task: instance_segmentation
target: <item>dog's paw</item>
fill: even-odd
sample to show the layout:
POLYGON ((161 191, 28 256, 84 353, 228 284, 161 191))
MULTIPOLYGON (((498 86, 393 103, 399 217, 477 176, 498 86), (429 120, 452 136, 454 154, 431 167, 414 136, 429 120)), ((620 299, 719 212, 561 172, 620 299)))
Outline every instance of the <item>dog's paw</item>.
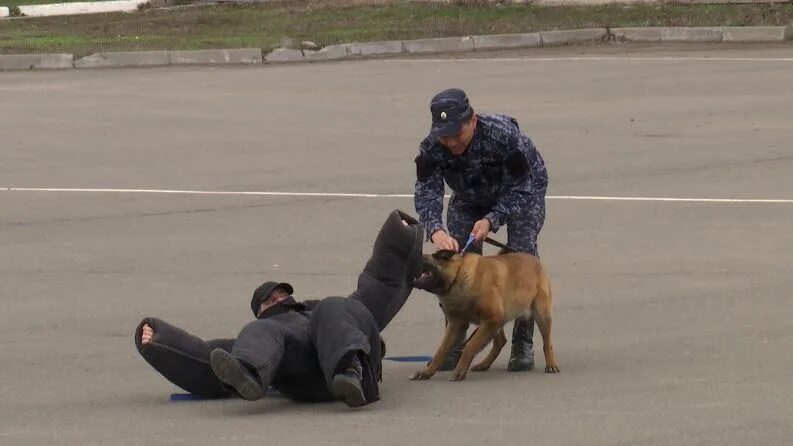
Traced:
POLYGON ((425 370, 417 372, 415 372, 410 378, 410 380, 428 380, 435 374, 425 370))
POLYGON ((464 372, 453 371, 450 376, 449 380, 450 382, 461 381, 465 379, 466 377, 466 373, 464 372))
POLYGON ((559 373, 560 371, 558 367, 554 364, 552 365, 546 365, 545 369, 545 373, 559 373))
POLYGON ((471 370, 473 372, 481 372, 489 370, 490 366, 490 365, 480 363, 472 367, 471 370))

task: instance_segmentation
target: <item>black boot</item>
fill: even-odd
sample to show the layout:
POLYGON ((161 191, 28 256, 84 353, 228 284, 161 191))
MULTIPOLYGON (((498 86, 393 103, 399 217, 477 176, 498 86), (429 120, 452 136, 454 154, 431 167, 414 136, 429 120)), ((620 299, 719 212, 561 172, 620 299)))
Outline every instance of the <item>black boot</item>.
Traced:
POLYGON ((513 329, 511 354, 508 366, 508 371, 528 371, 533 370, 534 366, 533 334, 534 328, 534 319, 527 320, 515 320, 513 329))
POLYGON ((214 349, 210 355, 210 364, 214 373, 221 382, 230 387, 242 398, 251 401, 255 401, 261 399, 264 395, 264 389, 255 373, 245 365, 229 353, 221 349, 214 349))
POLYGON ((360 407, 368 404, 363 389, 363 370, 362 365, 357 353, 353 352, 342 360, 342 364, 338 373, 334 375, 331 385, 331 389, 334 396, 338 399, 345 402, 348 407, 360 407))

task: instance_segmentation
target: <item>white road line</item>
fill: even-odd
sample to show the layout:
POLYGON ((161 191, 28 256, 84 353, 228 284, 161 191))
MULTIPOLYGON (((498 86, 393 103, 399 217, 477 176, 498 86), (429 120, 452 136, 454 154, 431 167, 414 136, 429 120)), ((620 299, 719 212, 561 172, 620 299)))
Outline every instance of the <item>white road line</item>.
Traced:
POLYGON ((703 56, 687 57, 635 57, 613 56, 549 57, 535 57, 528 56, 524 57, 504 58, 467 58, 463 57, 457 58, 422 58, 418 59, 408 58, 382 59, 383 62, 441 62, 530 62, 565 61, 636 61, 651 62, 656 61, 660 62, 679 61, 687 62, 692 61, 740 62, 793 62, 793 57, 707 57, 703 56))
MULTIPOLYGON (((155 189, 105 189, 83 188, 36 188, 2 187, 0 191, 5 192, 51 192, 74 193, 129 193, 162 194, 203 195, 236 195, 290 197, 324 197, 357 198, 413 198, 413 194, 344 193, 304 192, 250 191, 173 190, 155 189)), ((793 199, 751 199, 729 198, 686 198, 664 197, 628 197, 606 196, 551 196, 545 197, 550 200, 578 200, 603 201, 678 202, 721 203, 748 203, 793 204, 793 199)))
POLYGON ((548 196, 547 199, 570 200, 629 201, 673 202, 693 202, 716 203, 772 203, 793 204, 793 199, 749 199, 727 198, 685 198, 663 197, 624 197, 602 196, 548 196))
POLYGON ((401 194, 377 194, 355 193, 333 193, 311 192, 284 192, 262 191, 213 191, 191 190, 171 190, 149 189, 100 189, 78 188, 23 188, 7 187, 0 190, 12 192, 16 191, 25 192, 75 192, 98 193, 137 193, 160 194, 213 195, 244 195, 267 196, 286 196, 309 197, 338 197, 361 198, 400 198, 413 197, 413 195, 401 194))

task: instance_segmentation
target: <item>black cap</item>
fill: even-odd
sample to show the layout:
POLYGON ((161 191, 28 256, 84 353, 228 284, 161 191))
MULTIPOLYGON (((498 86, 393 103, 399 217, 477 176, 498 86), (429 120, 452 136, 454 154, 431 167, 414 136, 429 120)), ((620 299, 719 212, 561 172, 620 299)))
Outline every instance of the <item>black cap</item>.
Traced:
POLYGON ((473 112, 466 94, 463 90, 456 88, 450 88, 439 93, 432 98, 430 105, 430 109, 432 116, 432 126, 430 132, 430 136, 451 136, 459 133, 462 127, 472 116, 473 112))
POLYGON ((288 283, 283 283, 269 281, 264 283, 255 290, 251 302, 251 308, 255 316, 258 315, 258 310, 262 302, 268 299, 272 292, 279 287, 283 288, 290 295, 292 295, 294 291, 292 286, 288 283))

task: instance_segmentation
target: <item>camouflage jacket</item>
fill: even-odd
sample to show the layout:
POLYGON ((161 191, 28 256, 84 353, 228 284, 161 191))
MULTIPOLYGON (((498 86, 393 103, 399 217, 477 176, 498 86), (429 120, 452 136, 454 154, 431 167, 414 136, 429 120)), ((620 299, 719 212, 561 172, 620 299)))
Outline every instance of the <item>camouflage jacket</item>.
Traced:
POLYGON ((544 161, 530 138, 523 134, 514 118, 502 115, 478 115, 478 121, 473 138, 466 152, 458 156, 454 155, 438 142, 437 138, 427 137, 421 142, 418 155, 415 159, 417 179, 415 185, 414 202, 420 221, 426 228, 428 238, 434 232, 444 227, 442 221, 444 181, 452 191, 454 199, 478 207, 490 209, 486 216, 491 222, 491 231, 496 232, 509 218, 525 209, 534 196, 545 196, 548 180, 544 161))

